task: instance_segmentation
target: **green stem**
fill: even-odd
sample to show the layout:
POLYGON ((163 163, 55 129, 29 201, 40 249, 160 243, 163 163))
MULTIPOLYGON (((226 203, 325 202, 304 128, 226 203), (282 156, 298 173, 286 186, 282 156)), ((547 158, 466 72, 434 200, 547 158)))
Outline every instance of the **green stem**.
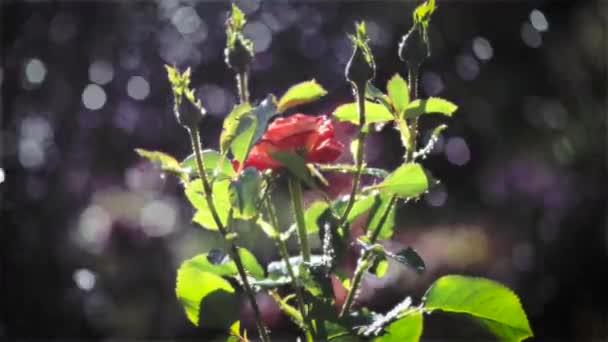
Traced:
MULTIPOLYGON (((416 151, 416 147, 418 132, 418 118, 415 118, 411 121, 410 130, 409 148, 407 151, 405 162, 414 162, 414 152, 416 151)), ((408 69, 408 82, 410 86, 410 101, 415 101, 418 97, 418 81, 419 67, 415 66, 410 66, 408 69)))
MULTIPOLYGON (((356 270, 351 281, 351 288, 343 305, 339 316, 342 317, 350 311, 359 288, 364 272, 369 268, 369 259, 371 255, 370 251, 365 250, 358 261, 356 270)), ((397 196, 393 195, 389 201, 389 202, 382 214, 378 223, 374 228, 370 236, 370 244, 376 243, 379 234, 390 213, 397 202, 397 196)))
POLYGON ((195 154, 198 172, 203 184, 203 189, 207 204, 211 212, 213 219, 222 235, 230 247, 231 255, 236 265, 245 292, 252 306, 258 331, 261 339, 264 342, 270 341, 267 330, 261 318, 260 310, 255 299, 255 295, 248 280, 246 271, 239 253, 239 247, 233 242, 225 238, 229 232, 223 224, 215 207, 213 199, 212 189, 206 174, 202 154, 202 149, 200 141, 200 134, 197 127, 191 127, 188 129, 193 150, 195 154))
POLYGON ((239 91, 239 102, 240 104, 249 103, 249 92, 248 85, 249 81, 248 77, 249 75, 248 71, 244 71, 240 73, 237 73, 236 77, 237 83, 237 87, 239 91))
POLYGON ((294 288, 299 310, 307 327, 306 332, 307 341, 313 341, 314 339, 312 333, 313 331, 311 323, 307 313, 303 294, 302 290, 298 283, 292 266, 289 260, 289 254, 286 243, 280 235, 278 219, 272 205, 272 201, 270 195, 265 198, 266 207, 271 223, 277 234, 276 243, 291 279, 294 288))
POLYGON ((348 202, 345 210, 339 220, 337 226, 340 227, 347 221, 348 216, 354 205, 356 194, 358 190, 362 172, 364 161, 363 162, 364 156, 365 138, 367 134, 367 130, 365 127, 366 122, 365 115, 365 97, 364 95, 365 85, 354 85, 355 94, 357 99, 359 116, 359 125, 358 142, 356 154, 356 170, 353 176, 352 186, 348 202))
POLYGON ((303 262, 310 262, 310 248, 308 240, 306 225, 304 216, 303 199, 301 184, 297 178, 290 176, 288 179, 288 183, 291 196, 296 223, 300 242, 301 252, 303 262))

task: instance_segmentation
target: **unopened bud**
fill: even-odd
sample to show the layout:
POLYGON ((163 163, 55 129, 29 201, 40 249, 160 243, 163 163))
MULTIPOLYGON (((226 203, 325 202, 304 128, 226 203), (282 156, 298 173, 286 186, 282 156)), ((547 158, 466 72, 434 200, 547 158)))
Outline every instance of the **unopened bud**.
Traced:
POLYGON ((353 53, 345 68, 345 75, 347 79, 355 84, 360 85, 364 85, 368 81, 375 77, 375 65, 373 59, 367 59, 364 52, 359 46, 355 46, 353 53))
POLYGON ((250 65, 253 60, 253 49, 247 45, 243 40, 247 39, 240 35, 235 39, 233 47, 226 47, 224 52, 225 56, 225 63, 232 69, 237 73, 243 73, 247 71, 250 65))
POLYGON ((203 118, 207 111, 201 106, 200 101, 194 102, 194 99, 190 99, 186 96, 184 96, 174 104, 174 113, 179 124, 186 128, 190 128, 197 127, 203 118))
POLYGON ((428 41, 424 39, 422 27, 419 25, 414 25, 410 31, 405 35, 403 37, 399 45, 398 55, 401 60, 411 66, 417 68, 423 63, 426 58, 430 57, 430 45, 428 41))

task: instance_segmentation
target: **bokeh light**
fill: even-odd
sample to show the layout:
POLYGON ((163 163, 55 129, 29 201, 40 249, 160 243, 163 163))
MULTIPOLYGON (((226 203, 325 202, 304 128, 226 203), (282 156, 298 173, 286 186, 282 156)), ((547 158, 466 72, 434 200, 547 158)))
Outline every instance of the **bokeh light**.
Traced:
POLYGON ((45 79, 47 72, 47 70, 44 64, 41 60, 35 58, 30 60, 26 63, 24 73, 25 71, 25 80, 30 84, 34 85, 38 85, 42 83, 45 79))
POLYGON ((150 85, 147 80, 143 77, 139 76, 134 76, 128 79, 127 86, 127 94, 132 98, 136 100, 143 100, 147 98, 150 92, 150 85))
POLYGON ((102 87, 96 84, 88 84, 84 89, 82 95, 82 102, 86 109, 95 110, 101 109, 105 105, 107 98, 106 94, 102 87))
POLYGON ((90 81, 99 85, 105 85, 109 83, 113 80, 114 76, 114 70, 112 65, 110 62, 103 60, 97 60, 90 64, 89 71, 89 79, 90 81))

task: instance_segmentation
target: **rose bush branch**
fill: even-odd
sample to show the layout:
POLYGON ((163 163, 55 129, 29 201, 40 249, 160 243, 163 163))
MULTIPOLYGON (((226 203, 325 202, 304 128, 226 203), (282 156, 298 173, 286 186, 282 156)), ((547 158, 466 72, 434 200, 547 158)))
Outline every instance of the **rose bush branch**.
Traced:
POLYGON ((238 247, 234 242, 227 238, 229 233, 221 219, 215 206, 211 184, 208 179, 204 162, 202 155, 202 150, 198 125, 206 112, 199 101, 195 99, 193 90, 189 86, 189 82, 190 68, 183 74, 173 68, 167 67, 172 85, 174 97, 174 112, 178 121, 188 132, 195 157, 196 164, 199 176, 202 182, 204 195, 214 221, 220 233, 228 243, 230 247, 231 255, 234 261, 245 292, 253 309, 256 323, 262 341, 270 341, 267 331, 262 320, 259 307, 255 299, 255 295, 248 280, 246 271, 240 256, 238 247))
POLYGON ((356 170, 353 175, 352 186, 347 205, 339 221, 338 226, 342 226, 345 223, 348 216, 353 207, 360 182, 364 161, 365 141, 368 131, 366 124, 365 105, 365 91, 367 83, 375 77, 375 63, 368 44, 368 39, 364 21, 356 25, 356 34, 353 36, 349 36, 353 43, 354 49, 345 71, 346 79, 351 83, 357 104, 359 130, 357 137, 357 149, 354 157, 356 165, 356 170))
POLYGON ((264 201, 267 213, 274 231, 274 239, 278 248, 279 252, 290 277, 292 285, 295 291, 298 308, 306 325, 306 335, 308 342, 313 340, 312 334, 313 330, 307 311, 303 293, 292 265, 289 261, 290 257, 284 237, 280 233, 278 219, 274 210, 272 199, 269 193, 265 198, 264 201))

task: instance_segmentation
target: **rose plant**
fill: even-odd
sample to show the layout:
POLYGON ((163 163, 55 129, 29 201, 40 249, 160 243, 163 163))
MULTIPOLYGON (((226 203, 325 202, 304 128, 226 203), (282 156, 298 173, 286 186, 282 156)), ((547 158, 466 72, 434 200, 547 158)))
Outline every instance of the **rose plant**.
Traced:
POLYGON ((301 114, 285 115, 289 110, 324 96, 326 90, 314 80, 295 84, 279 98, 269 95, 259 103, 250 101, 248 79, 254 54, 253 44, 241 31, 247 19, 234 4, 227 22, 226 64, 235 71, 239 102, 224 120, 218 151, 202 148, 199 126, 205 115, 205 109, 190 87, 190 68, 183 72, 173 67, 166 67, 173 92, 175 117, 189 134, 194 154, 180 162, 171 156, 157 151, 136 150, 139 154, 160 165, 164 171, 177 175, 183 183, 186 196, 195 209, 194 222, 221 235, 224 243, 217 247, 225 253, 203 253, 185 261, 177 271, 176 293, 188 319, 195 325, 225 329, 229 341, 249 341, 247 333, 238 320, 236 292, 244 293, 251 306, 260 340, 269 342, 271 338, 256 300, 256 293, 266 292, 299 328, 302 337, 309 341, 337 340, 350 341, 417 341, 422 334, 423 316, 435 310, 463 314, 477 321, 503 341, 519 341, 533 335, 517 295, 500 284, 487 279, 455 275, 443 276, 433 283, 418 304, 408 296, 386 313, 377 313, 356 303, 363 277, 367 272, 381 278, 386 273, 389 258, 420 273, 426 268, 423 259, 412 247, 389 251, 382 243, 393 235, 396 205, 423 195, 436 182, 419 162, 431 151, 445 125, 435 127, 426 146, 418 147, 420 117, 435 113, 451 116, 458 106, 441 98, 419 99, 417 88, 419 70, 430 53, 428 29, 436 2, 427 0, 414 10, 412 27, 399 44, 398 55, 408 68, 407 81, 398 74, 390 79, 384 92, 372 84, 376 69, 364 23, 358 23, 352 36, 353 52, 344 73, 352 88, 355 101, 336 107, 332 118, 301 114), (369 168, 364 159, 366 137, 374 125, 394 125, 404 147, 403 164, 392 171, 369 168), (281 258, 263 267, 252 252, 244 248, 237 226, 252 226, 273 240, 281 258), (334 164, 346 148, 336 138, 332 119, 357 124, 358 132, 351 145, 354 164, 334 164), (273 196, 282 179, 287 179, 294 223, 285 225, 279 219, 273 196), (325 191, 329 185, 323 174, 330 172, 352 173, 351 187, 347 195, 331 198, 325 191), (353 248, 360 252, 353 274, 343 269, 344 256, 353 248), (322 198, 305 208, 303 204, 303 184, 322 198), (362 236, 351 236, 351 224, 367 212, 362 236), (292 255, 286 243, 296 236, 300 253, 292 255), (364 186, 361 181, 362 174, 373 176, 374 183, 364 186), (320 245, 311 244, 308 237, 318 233, 320 245))

